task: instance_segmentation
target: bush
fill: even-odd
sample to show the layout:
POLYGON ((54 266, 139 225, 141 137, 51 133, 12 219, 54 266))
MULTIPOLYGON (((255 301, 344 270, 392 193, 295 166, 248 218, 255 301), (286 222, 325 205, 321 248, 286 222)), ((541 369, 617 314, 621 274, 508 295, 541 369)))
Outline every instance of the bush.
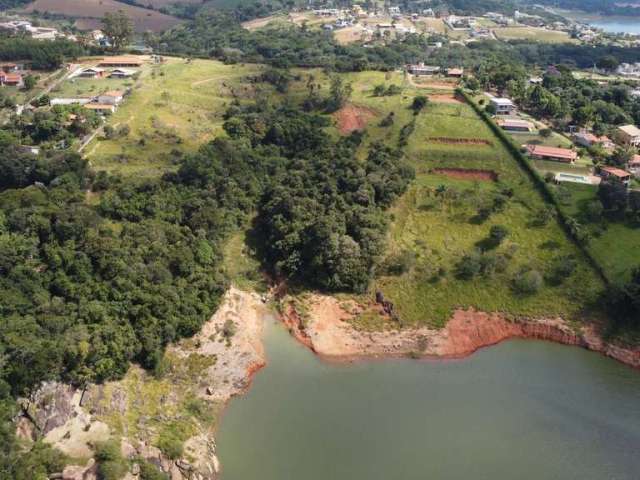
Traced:
POLYGON ((95 454, 95 459, 98 464, 97 473, 98 480, 119 480, 124 476, 128 469, 125 461, 122 457, 119 442, 115 440, 110 440, 105 442, 101 442, 96 445, 95 454))
POLYGON ((542 286, 543 282, 542 274, 535 270, 525 270, 518 273, 513 280, 513 288, 516 293, 523 295, 531 295, 537 293, 542 286))
POLYGON ((505 226, 501 225, 495 225, 491 227, 490 232, 489 238, 498 246, 504 239, 508 235, 509 231, 505 226))
POLYGON ((482 269, 482 265, 480 257, 477 253, 464 255, 456 266, 455 273, 458 278, 468 280, 472 279, 480 273, 482 269))
POLYGON ((223 325, 222 334, 224 338, 229 339, 233 337, 237 331, 237 326, 231 319, 227 319, 223 325))
POLYGON ((388 127, 394 124, 394 112, 391 112, 385 117, 381 121, 379 125, 381 127, 388 127))
POLYGON ((552 134, 552 130, 548 128, 544 128, 539 130, 539 135, 544 138, 549 138, 551 135, 552 134))
POLYGON ((427 97, 420 95, 415 97, 412 103, 411 108, 414 112, 416 114, 420 112, 422 110, 428 105, 429 101, 427 97))
POLYGON ((140 464, 140 480, 169 480, 169 476, 161 471, 154 465, 148 462, 144 462, 140 464))
POLYGON ((175 460, 181 457, 183 453, 183 442, 179 439, 169 430, 163 431, 158 440, 156 445, 161 451, 165 456, 172 460, 175 460))
POLYGON ((396 254, 392 254, 386 259, 384 267, 385 273, 388 275, 401 275, 411 270, 415 263, 415 255, 412 251, 406 250, 396 254))
POLYGON ((553 266, 548 276, 548 281, 553 285, 558 285, 573 274, 577 267, 577 262, 574 256, 569 255, 556 258, 553 266))

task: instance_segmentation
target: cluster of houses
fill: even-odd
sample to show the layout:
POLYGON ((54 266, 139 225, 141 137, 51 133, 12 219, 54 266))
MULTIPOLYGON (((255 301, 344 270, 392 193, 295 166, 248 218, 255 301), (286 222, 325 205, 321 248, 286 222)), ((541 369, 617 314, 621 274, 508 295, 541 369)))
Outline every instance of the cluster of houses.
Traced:
POLYGON ((76 77, 93 79, 110 78, 118 78, 120 79, 132 77, 137 71, 132 69, 140 68, 144 63, 136 57, 119 56, 117 57, 108 57, 102 60, 95 66, 81 69, 70 75, 70 79, 76 77))
MULTIPOLYGON (((107 57, 98 62, 96 66, 89 67, 80 69, 71 74, 68 78, 99 79, 109 78, 120 79, 130 78, 138 72, 134 69, 143 66, 143 61, 136 57, 124 56, 116 56, 112 57, 107 57)), ((125 96, 125 92, 118 90, 111 90, 95 96, 85 96, 69 98, 53 98, 49 101, 51 105, 81 105, 85 108, 101 114, 110 114, 115 112, 118 107, 123 101, 125 96)))
POLYGON ((31 22, 24 20, 14 20, 0 23, 0 30, 8 31, 13 34, 29 34, 32 38, 40 40, 55 40, 56 38, 65 37, 75 40, 75 37, 71 35, 67 35, 59 31, 55 28, 34 26, 31 22))
MULTIPOLYGON (((613 136, 615 140, 605 135, 597 135, 584 129, 572 132, 572 140, 576 146, 586 148, 599 147, 609 153, 613 152, 618 145, 630 148, 640 149, 640 128, 634 125, 618 126, 613 136)), ((516 112, 516 106, 510 99, 498 97, 487 94, 496 116, 496 124, 506 131, 513 132, 529 133, 535 130, 533 123, 527 120, 513 116, 516 112)), ((598 168, 598 177, 568 174, 558 174, 558 181, 567 181, 583 183, 597 183, 603 178, 616 178, 627 185, 634 176, 640 178, 640 155, 635 155, 625 169, 606 166, 598 168)), ((579 158, 578 152, 574 149, 532 144, 527 144, 522 146, 531 159, 551 161, 572 164, 579 158)))

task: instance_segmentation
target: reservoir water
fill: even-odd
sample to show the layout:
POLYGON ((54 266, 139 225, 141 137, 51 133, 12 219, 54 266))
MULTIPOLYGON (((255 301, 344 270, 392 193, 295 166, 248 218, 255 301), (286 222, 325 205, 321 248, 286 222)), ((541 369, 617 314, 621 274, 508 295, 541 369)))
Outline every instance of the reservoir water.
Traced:
POLYGON ((636 480, 640 478, 640 372, 586 350, 537 341, 511 341, 483 350, 465 359, 452 361, 385 360, 338 365, 323 362, 292 339, 281 325, 269 316, 265 336, 268 366, 258 373, 247 395, 232 399, 222 418, 217 437, 223 480, 345 480, 516 479, 636 480))
POLYGON ((597 19, 588 20, 589 24, 602 29, 606 32, 613 33, 619 33, 640 34, 640 17, 601 17, 597 19))

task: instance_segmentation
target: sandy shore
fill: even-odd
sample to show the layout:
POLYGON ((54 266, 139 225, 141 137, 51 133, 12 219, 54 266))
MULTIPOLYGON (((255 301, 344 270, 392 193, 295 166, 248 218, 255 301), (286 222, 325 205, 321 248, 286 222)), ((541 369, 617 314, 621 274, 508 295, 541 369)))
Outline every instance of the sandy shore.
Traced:
POLYGON ((467 356, 479 349, 512 338, 542 339, 568 345, 578 346, 601 353, 633 367, 640 368, 640 348, 629 348, 605 342, 590 325, 577 331, 560 318, 508 320, 502 315, 495 313, 491 314, 472 310, 456 310, 445 327, 439 330, 424 327, 416 329, 388 330, 377 332, 358 331, 349 321, 353 314, 344 310, 338 300, 330 296, 314 294, 310 298, 302 323, 294 308, 289 305, 283 313, 283 320, 296 338, 319 355, 333 360, 347 360, 371 357, 398 356, 457 358, 467 356))

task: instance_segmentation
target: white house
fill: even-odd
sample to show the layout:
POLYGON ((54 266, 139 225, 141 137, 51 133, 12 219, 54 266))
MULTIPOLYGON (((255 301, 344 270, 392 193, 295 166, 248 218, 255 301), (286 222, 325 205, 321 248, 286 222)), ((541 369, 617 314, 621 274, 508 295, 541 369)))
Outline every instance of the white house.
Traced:
POLYGON ((119 68, 119 69, 112 70, 110 74, 110 78, 128 78, 132 76, 136 73, 134 70, 119 68))
POLYGON ((407 65, 407 71, 414 75, 434 75, 440 73, 441 69, 439 66, 430 66, 423 63, 407 65))
POLYGON ((110 91, 102 94, 97 97, 97 102, 100 104, 118 106, 122 101, 125 94, 121 91, 110 91))
POLYGON ((640 129, 634 125, 626 125, 618 127, 617 133, 620 139, 625 145, 636 147, 640 147, 640 129))
POLYGON ((80 97, 76 98, 52 98, 50 101, 50 105, 54 106, 57 105, 84 105, 90 102, 93 99, 86 97, 80 97))
POLYGON ((514 112, 516 107, 510 99, 506 98, 492 97, 490 100, 491 104, 495 107, 496 115, 508 115, 514 112))

